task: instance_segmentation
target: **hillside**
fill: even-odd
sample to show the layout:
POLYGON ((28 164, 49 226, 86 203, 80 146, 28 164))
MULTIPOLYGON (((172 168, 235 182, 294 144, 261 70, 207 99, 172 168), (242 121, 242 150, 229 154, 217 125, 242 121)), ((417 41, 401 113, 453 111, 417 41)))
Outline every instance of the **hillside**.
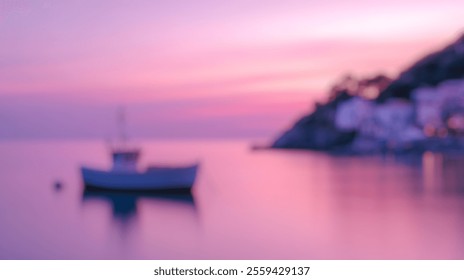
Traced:
POLYGON ((464 150, 464 142, 461 141, 464 134, 464 35, 457 40, 439 51, 429 54, 406 69, 394 81, 383 75, 359 79, 348 76, 334 85, 330 92, 329 99, 326 103, 317 105, 314 111, 304 116, 274 141, 273 148, 307 149, 359 153, 394 151, 455 150, 464 150))

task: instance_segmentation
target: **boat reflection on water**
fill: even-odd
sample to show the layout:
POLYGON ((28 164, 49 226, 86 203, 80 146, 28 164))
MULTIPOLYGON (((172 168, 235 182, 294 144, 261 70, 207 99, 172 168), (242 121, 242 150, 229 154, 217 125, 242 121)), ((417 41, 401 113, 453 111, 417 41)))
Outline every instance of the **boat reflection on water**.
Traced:
POLYGON ((93 231, 101 234, 101 240, 110 240, 118 245, 112 249, 116 251, 115 255, 119 258, 152 258, 153 253, 157 252, 161 255, 168 254, 172 248, 178 248, 177 252, 182 249, 187 255, 198 250, 191 247, 199 243, 202 229, 194 197, 190 194, 137 193, 131 192, 116 192, 100 191, 83 189, 81 206, 87 221, 94 227, 93 231))
POLYGON ((127 220, 137 215, 138 209, 138 202, 141 200, 147 200, 155 203, 160 201, 165 202, 171 202, 172 204, 176 204, 186 206, 196 212, 194 197, 189 193, 180 193, 176 194, 164 193, 142 192, 120 192, 102 191, 93 189, 85 188, 82 196, 82 200, 84 204, 88 201, 96 200, 97 201, 103 201, 111 206, 112 214, 115 219, 123 220, 127 220))

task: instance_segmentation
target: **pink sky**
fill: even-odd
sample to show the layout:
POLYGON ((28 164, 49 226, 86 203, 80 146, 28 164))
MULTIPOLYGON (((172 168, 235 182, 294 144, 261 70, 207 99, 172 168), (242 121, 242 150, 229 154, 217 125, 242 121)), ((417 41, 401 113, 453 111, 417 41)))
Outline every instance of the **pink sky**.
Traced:
MULTIPOLYGON (((54 120, 66 107, 75 113, 75 119, 69 120, 73 125, 66 134, 73 137, 89 135, 98 136, 98 132, 88 130, 80 121, 80 113, 104 108, 110 113, 117 104, 126 104, 133 118, 134 134, 143 135, 198 137, 204 136, 265 136, 274 135, 311 107, 311 102, 325 98, 324 92, 339 76, 349 72, 362 75, 384 72, 394 75, 421 56, 450 42, 464 30, 462 15, 464 4, 454 0, 366 1, 249 0, 219 1, 210 0, 148 1, 102 0, 98 1, 16 0, 0 1, 0 99, 10 103, 0 116, 0 127, 4 128, 0 137, 34 137, 62 127, 66 122, 56 124, 54 120), (32 131, 27 123, 43 112, 51 116, 42 122, 43 132, 32 131), (158 125, 160 133, 147 133, 150 124, 158 125)), ((102 114, 94 111, 95 118, 102 114)))

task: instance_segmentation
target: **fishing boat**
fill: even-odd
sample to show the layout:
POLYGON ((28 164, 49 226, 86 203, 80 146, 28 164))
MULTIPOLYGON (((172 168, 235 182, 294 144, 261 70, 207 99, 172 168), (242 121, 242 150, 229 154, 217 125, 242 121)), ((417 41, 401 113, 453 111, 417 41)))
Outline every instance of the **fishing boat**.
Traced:
POLYGON ((150 166, 144 172, 130 171, 125 171, 113 169, 108 171, 82 167, 81 170, 84 182, 87 189, 113 190, 116 191, 136 191, 147 192, 151 191, 182 192, 190 191, 194 183, 198 167, 198 165, 190 165, 192 166, 178 167, 150 166))
MULTIPOLYGON (((116 147, 111 148, 112 166, 109 170, 104 170, 85 167, 81 167, 81 172, 86 189, 91 190, 116 191, 145 192, 190 192, 195 180, 199 164, 195 164, 184 166, 149 166, 143 170, 139 170, 138 163, 141 153, 140 149, 130 148, 125 144, 126 140, 125 133, 121 132, 123 144, 116 147)), ((122 112, 119 120, 121 124, 121 131, 124 131, 124 117, 122 112)))

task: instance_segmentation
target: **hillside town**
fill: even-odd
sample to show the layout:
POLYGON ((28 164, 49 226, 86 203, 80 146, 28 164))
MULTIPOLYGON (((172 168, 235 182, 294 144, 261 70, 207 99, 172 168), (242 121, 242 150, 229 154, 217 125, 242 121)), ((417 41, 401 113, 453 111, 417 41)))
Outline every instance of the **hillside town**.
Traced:
POLYGON ((420 152, 428 151, 453 152, 464 151, 464 35, 459 40, 447 47, 420 60, 393 80, 383 75, 365 79, 358 79, 347 76, 333 86, 327 104, 316 104, 316 109, 310 114, 300 119, 296 124, 277 139, 273 144, 273 148, 287 148, 320 150, 358 154, 386 152, 420 152))

